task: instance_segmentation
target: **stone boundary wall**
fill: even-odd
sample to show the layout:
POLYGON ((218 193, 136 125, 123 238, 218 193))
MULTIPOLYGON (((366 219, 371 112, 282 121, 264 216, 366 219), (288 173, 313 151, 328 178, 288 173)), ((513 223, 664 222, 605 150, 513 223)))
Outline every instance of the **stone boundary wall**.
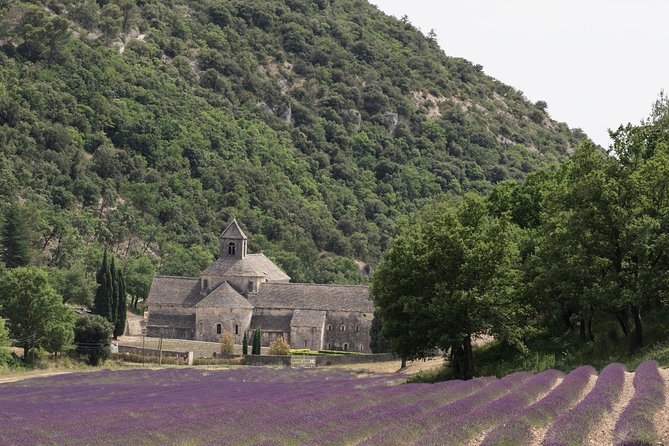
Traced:
MULTIPOLYGON (((354 354, 340 355, 304 355, 308 358, 316 359, 316 366, 351 364, 368 363, 392 361, 397 359, 390 353, 385 353, 381 354, 362 354, 358 355, 354 354)), ((291 366, 291 356, 252 355, 246 355, 243 359, 243 365, 254 365, 258 366, 265 365, 274 365, 291 366)))
MULTIPOLYGON (((147 356, 153 356, 158 357, 160 353, 158 349, 154 349, 137 347, 130 346, 118 345, 118 353, 127 353, 139 355, 145 354, 147 356)), ((184 358, 188 357, 189 352, 179 351, 162 350, 162 357, 176 357, 178 354, 180 358, 184 358)))

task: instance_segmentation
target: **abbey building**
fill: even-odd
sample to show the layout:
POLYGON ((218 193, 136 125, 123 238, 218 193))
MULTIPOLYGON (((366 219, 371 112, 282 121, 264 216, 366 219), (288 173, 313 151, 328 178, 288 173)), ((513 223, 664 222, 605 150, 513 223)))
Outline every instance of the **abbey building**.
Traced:
POLYGON ((325 285, 290 283, 290 277, 262 253, 252 254, 247 252, 247 236, 234 219, 220 236, 221 246, 219 258, 197 277, 155 276, 148 299, 147 335, 218 342, 223 332, 228 331, 234 335, 237 343, 241 343, 244 332, 248 333, 257 328, 261 328, 263 346, 280 337, 286 339, 292 348, 329 349, 370 352, 370 331, 374 308, 366 286, 325 285))

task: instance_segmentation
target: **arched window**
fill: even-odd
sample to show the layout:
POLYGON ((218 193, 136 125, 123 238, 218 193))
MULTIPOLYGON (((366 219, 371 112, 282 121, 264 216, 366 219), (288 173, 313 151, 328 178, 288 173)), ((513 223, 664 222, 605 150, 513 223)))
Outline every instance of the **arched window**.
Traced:
POLYGON ((364 351, 364 346, 365 345, 361 344, 359 346, 359 351, 362 352, 364 351))
POLYGON ((340 331, 345 331, 345 325, 342 324, 340 327, 340 331))
POLYGON ((235 335, 238 335, 239 333, 239 325, 237 324, 235 324, 235 335))
POLYGON ((328 331, 332 331, 332 325, 330 324, 328 324, 327 329, 328 331))
POLYGON ((216 326, 216 332, 217 334, 221 334, 222 332, 222 324, 218 323, 216 326))
POLYGON ((343 351, 348 351, 348 343, 344 343, 342 347, 343 351))
POLYGON ((304 340, 304 346, 305 348, 309 345, 308 344, 307 340, 304 340))
POLYGON ((359 326, 356 325, 355 327, 355 331, 358 332, 359 332, 359 326))
POLYGON ((228 245, 228 255, 235 255, 236 249, 235 243, 234 242, 230 242, 228 245))

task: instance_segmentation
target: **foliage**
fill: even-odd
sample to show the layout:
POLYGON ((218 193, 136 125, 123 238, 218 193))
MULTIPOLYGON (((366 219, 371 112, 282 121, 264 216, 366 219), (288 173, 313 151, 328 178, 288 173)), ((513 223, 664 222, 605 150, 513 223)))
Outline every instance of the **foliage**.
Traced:
POLYGON ((6 267, 10 268, 29 265, 31 260, 30 243, 30 235, 25 213, 21 206, 15 203, 9 207, 5 213, 0 238, 3 247, 2 254, 2 258, 6 267))
POLYGON ((1 317, 0 318, 0 348, 9 346, 10 345, 9 338, 9 332, 6 326, 5 320, 1 317))
MULTIPOLYGON (((265 252, 298 282, 365 282, 354 259, 375 266, 393 234, 396 217, 413 212, 441 192, 488 191, 501 180, 523 178, 529 171, 563 158, 585 136, 549 119, 544 104, 531 104, 520 92, 485 75, 480 68, 464 60, 447 56, 414 26, 385 15, 370 3, 351 0, 314 2, 266 0, 255 2, 205 0, 197 2, 38 0, 0 3, 0 142, 0 197, 3 203, 22 201, 32 210, 30 243, 34 264, 64 269, 79 263, 91 271, 103 245, 123 262, 146 258, 163 274, 197 275, 218 251, 216 236, 233 215, 248 225, 251 250, 265 252)), ((144 262, 127 284, 133 307, 145 297, 149 265, 144 262)))
POLYGON ((242 353, 243 355, 247 355, 248 353, 248 339, 246 331, 244 333, 242 344, 242 353))
POLYGON ((49 268, 49 278, 50 282, 54 288, 62 297, 64 303, 88 307, 92 306, 97 287, 93 274, 88 269, 83 263, 78 263, 67 269, 49 268))
POLYGON ((271 355, 291 355, 291 349, 290 344, 282 337, 280 337, 274 341, 270 344, 268 354, 271 355))
POLYGON ((74 322, 74 313, 63 304, 61 299, 49 283, 47 272, 41 269, 30 267, 17 267, 7 271, 0 279, 0 303, 2 307, 2 316, 7 318, 10 322, 9 328, 11 336, 24 348, 24 358, 28 358, 28 352, 33 349, 41 348, 51 352, 61 352, 67 349, 72 339, 71 335, 74 322))
POLYGON ((225 331, 221 337, 220 342, 220 353, 223 355, 234 355, 234 337, 231 332, 225 331))
POLYGON ((251 354, 254 355, 260 355, 261 353, 261 332, 260 328, 256 328, 254 331, 252 346, 252 350, 251 354))
POLYGON ((426 356, 435 348, 451 351, 451 363, 455 377, 469 378, 473 377, 472 335, 479 333, 489 334, 521 348, 527 310, 514 294, 518 274, 516 267, 518 253, 515 237, 515 229, 507 219, 490 217, 483 199, 468 195, 462 200, 436 203, 402 226, 374 276, 372 284, 372 294, 383 324, 381 332, 388 340, 391 350, 400 357, 413 359, 426 356))
POLYGON ((105 249, 103 260, 97 273, 96 277, 96 281, 98 285, 95 298, 94 309, 95 314, 102 316, 109 322, 113 322, 113 312, 112 308, 113 302, 113 282, 107 256, 107 252, 105 249))
POLYGON ((127 295, 124 275, 122 270, 117 270, 116 280, 119 292, 118 291, 117 312, 117 317, 115 322, 115 326, 113 334, 115 339, 116 337, 124 335, 127 321, 127 295))
POLYGON ((89 364, 95 366, 107 360, 111 354, 111 339, 113 331, 113 325, 100 315, 85 315, 77 319, 74 330, 75 336, 76 352, 82 356, 86 357, 89 364))

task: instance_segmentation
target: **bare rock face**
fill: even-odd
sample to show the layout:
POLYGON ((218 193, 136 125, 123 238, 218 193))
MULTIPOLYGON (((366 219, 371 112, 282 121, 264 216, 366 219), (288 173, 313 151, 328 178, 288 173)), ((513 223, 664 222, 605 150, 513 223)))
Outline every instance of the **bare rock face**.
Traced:
POLYGON ((358 110, 354 109, 348 109, 342 111, 343 117, 349 122, 353 123, 354 127, 356 131, 360 129, 362 120, 361 114, 358 110))
POLYGON ((383 116, 385 122, 388 129, 391 134, 394 134, 396 128, 399 121, 399 116, 397 113, 391 112, 386 112, 383 116))
POLYGON ((288 124, 292 124, 292 109, 291 104, 286 102, 280 105, 277 111, 277 116, 288 124))

